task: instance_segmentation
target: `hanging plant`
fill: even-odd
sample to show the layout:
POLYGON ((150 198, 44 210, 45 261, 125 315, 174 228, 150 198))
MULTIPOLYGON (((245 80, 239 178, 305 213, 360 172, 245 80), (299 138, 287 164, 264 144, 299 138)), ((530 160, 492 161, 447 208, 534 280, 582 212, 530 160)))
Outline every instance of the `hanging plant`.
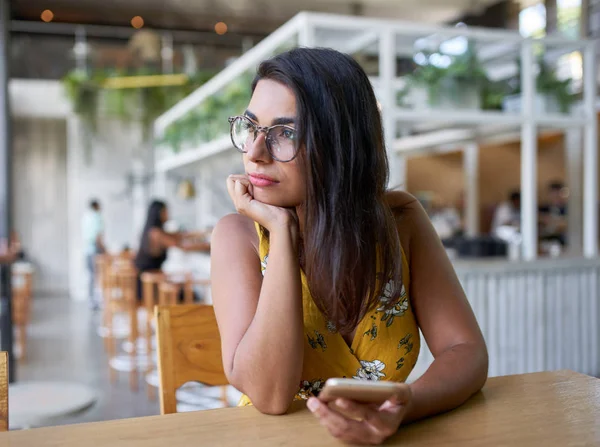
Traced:
POLYGON ((144 141, 150 141, 152 124, 156 118, 203 84, 214 75, 213 71, 200 72, 188 77, 187 82, 180 85, 143 87, 135 88, 105 88, 106 81, 112 78, 125 78, 129 76, 151 76, 161 74, 153 70, 144 68, 134 71, 96 71, 90 75, 85 72, 75 70, 65 76, 62 81, 67 95, 73 106, 73 112, 81 118, 86 136, 86 145, 89 147, 93 138, 98 133, 98 123, 100 118, 110 118, 125 122, 138 122, 142 125, 144 141))
POLYGON ((174 122, 167 127, 162 137, 158 142, 160 145, 168 147, 176 153, 187 146, 196 146, 227 134, 227 117, 243 113, 250 100, 251 94, 251 84, 254 74, 246 73, 229 84, 221 91, 209 97, 182 118, 174 122))

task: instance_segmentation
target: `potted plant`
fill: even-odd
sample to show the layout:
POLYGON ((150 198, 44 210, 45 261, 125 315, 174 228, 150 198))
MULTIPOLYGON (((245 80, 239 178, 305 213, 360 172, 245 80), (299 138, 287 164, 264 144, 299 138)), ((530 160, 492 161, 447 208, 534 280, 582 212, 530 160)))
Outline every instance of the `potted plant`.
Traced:
POLYGON ((481 109, 483 105, 483 91, 489 82, 485 71, 478 58, 474 44, 470 42, 465 52, 456 56, 450 56, 438 51, 438 60, 444 59, 450 61, 446 66, 432 63, 431 54, 426 56, 426 62, 418 66, 408 77, 408 82, 411 92, 413 105, 418 108, 422 104, 432 108, 471 109, 481 109))
MULTIPOLYGON (((536 95, 534 99, 534 109, 536 114, 554 114, 558 113, 567 114, 570 112, 572 106, 577 100, 577 95, 572 92, 572 78, 558 79, 555 70, 552 70, 541 55, 538 62, 539 72, 535 81, 536 91, 536 95)), ((518 60, 518 72, 516 77, 510 81, 512 88, 511 93, 504 98, 503 105, 503 109, 508 112, 519 113, 522 109, 521 70, 521 64, 518 60)))

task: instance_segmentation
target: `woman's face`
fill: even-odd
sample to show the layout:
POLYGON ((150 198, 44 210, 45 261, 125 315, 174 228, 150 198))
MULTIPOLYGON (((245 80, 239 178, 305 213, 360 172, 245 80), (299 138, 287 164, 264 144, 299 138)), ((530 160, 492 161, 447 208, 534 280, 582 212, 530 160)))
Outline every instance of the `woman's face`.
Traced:
MULTIPOLYGON (((305 201, 305 174, 303 164, 299 156, 289 162, 280 162, 273 159, 267 150, 264 132, 260 132, 254 142, 247 144, 247 151, 243 156, 245 171, 253 185, 253 194, 255 199, 261 202, 282 207, 297 207, 305 201)), ((245 115, 255 124, 266 127, 282 123, 289 120, 288 126, 295 128, 296 112, 296 101, 293 92, 287 87, 275 81, 265 79, 258 82, 245 115)))

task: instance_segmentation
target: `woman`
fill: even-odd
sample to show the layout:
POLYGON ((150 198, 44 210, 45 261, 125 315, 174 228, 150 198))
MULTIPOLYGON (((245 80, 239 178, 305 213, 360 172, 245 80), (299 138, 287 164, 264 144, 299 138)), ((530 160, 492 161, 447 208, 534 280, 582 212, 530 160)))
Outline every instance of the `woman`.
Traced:
POLYGON ((306 404, 331 434, 346 442, 381 443, 404 423, 456 408, 482 387, 487 377, 487 353, 480 329, 444 250, 421 205, 409 194, 386 192, 388 168, 380 115, 367 75, 351 57, 326 49, 295 49, 261 63, 252 87, 253 94, 245 115, 230 119, 233 143, 243 154, 246 175, 229 176, 228 189, 238 213, 224 217, 214 229, 211 270, 213 299, 222 342, 224 370, 231 384, 245 393, 242 404, 252 402, 262 413, 284 414, 294 398, 305 398, 317 392, 329 376, 398 381, 398 397, 377 408, 345 400, 336 401, 348 418, 311 396, 306 404), (419 327, 436 359, 426 373, 410 386, 403 383, 416 362, 419 349, 419 327))
MULTIPOLYGON (((139 249, 135 258, 134 263, 140 276, 143 272, 160 270, 167 257, 167 249, 173 247, 177 247, 187 251, 210 251, 210 245, 205 242, 197 242, 189 241, 189 235, 182 233, 167 233, 164 229, 164 224, 169 220, 168 209, 165 203, 156 199, 151 204, 148 210, 146 222, 142 234, 139 249)), ((138 296, 141 300, 141 287, 138 276, 138 296)))

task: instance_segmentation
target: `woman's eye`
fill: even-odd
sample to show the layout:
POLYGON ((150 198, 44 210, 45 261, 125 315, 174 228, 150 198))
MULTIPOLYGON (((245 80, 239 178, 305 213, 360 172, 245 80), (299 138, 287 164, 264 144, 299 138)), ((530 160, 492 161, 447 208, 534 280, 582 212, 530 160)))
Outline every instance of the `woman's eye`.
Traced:
POLYGON ((284 129, 282 132, 282 136, 287 139, 294 140, 296 137, 296 133, 294 130, 288 129, 284 129))

